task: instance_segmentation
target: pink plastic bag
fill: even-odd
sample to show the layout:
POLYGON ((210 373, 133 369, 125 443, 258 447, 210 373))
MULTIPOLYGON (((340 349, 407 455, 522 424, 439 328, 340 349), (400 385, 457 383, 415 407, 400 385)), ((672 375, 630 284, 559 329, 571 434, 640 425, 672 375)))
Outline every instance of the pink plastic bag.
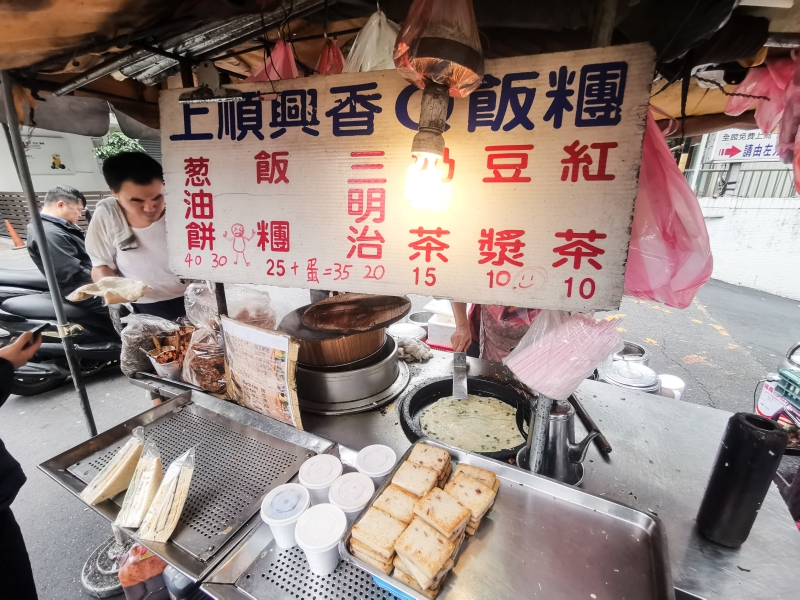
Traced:
POLYGON ((794 157, 794 149, 796 136, 800 122, 800 61, 795 61, 794 67, 791 78, 785 89, 783 98, 784 104, 784 110, 780 123, 777 149, 782 161, 787 164, 792 162, 794 157))
POLYGON ((745 94, 749 96, 765 96, 769 98, 755 99, 743 96, 730 95, 725 108, 725 114, 737 116, 749 109, 754 103, 756 107, 755 118, 759 127, 764 134, 772 132, 780 120, 784 110, 784 96, 786 87, 790 80, 794 66, 794 62, 789 56, 768 60, 766 66, 750 69, 745 79, 735 90, 734 94, 745 94))
POLYGON ((680 171, 652 114, 648 113, 644 139, 638 191, 635 207, 625 281, 625 293, 641 299, 650 300, 678 308, 685 308, 691 304, 697 290, 711 278, 713 263, 708 235, 702 213, 696 197, 680 171))
POLYGON ((623 343, 617 331, 618 321, 596 320, 589 314, 570 314, 566 311, 552 310, 542 310, 536 317, 528 331, 515 348, 503 361, 515 376, 535 391, 556 400, 566 400, 603 360, 623 349, 623 343))
POLYGON ((345 59, 337 43, 331 38, 326 39, 315 70, 320 74, 342 74, 344 67, 345 59))
POLYGON ((253 75, 247 78, 244 82, 273 81, 284 79, 298 78, 299 74, 294 58, 292 46, 279 39, 270 55, 266 60, 265 67, 253 75))

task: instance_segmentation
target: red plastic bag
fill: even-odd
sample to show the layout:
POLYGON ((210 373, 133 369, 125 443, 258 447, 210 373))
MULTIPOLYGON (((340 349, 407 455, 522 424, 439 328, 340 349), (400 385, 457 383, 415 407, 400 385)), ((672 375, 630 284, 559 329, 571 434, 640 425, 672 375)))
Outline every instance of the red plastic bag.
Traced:
POLYGON ((764 134, 772 132, 782 117, 784 110, 784 96, 786 87, 791 78, 795 62, 789 57, 768 60, 765 67, 751 68, 745 79, 735 90, 734 94, 744 94, 748 96, 767 96, 756 100, 750 97, 733 95, 729 97, 725 109, 725 114, 737 116, 749 109, 755 103, 756 109, 755 118, 759 127, 764 134))
POLYGON ((394 63, 401 75, 421 89, 425 87, 425 81, 430 80, 449 87, 449 95, 455 98, 464 98, 479 86, 483 77, 482 49, 473 10, 472 0, 414 0, 397 38, 394 51, 394 63), (460 63, 437 57, 458 55, 460 63))
POLYGON ((283 79, 288 79, 297 78, 299 74, 294 58, 292 46, 280 39, 275 45, 270 55, 265 62, 265 67, 255 74, 245 79, 245 82, 272 81, 283 79))
POLYGON ((166 566, 165 562, 146 548, 138 544, 134 544, 128 552, 121 560, 119 574, 119 579, 124 591, 126 600, 169 600, 169 593, 162 575, 166 566))
POLYGON ((685 308, 691 304, 697 290, 711 278, 713 263, 708 235, 702 213, 696 197, 680 171, 651 113, 648 113, 644 139, 638 191, 635 207, 625 281, 625 293, 641 299, 650 300, 678 308, 685 308))
POLYGON ((320 74, 339 74, 343 72, 345 60, 343 55, 337 43, 332 38, 326 38, 324 45, 315 70, 320 74))

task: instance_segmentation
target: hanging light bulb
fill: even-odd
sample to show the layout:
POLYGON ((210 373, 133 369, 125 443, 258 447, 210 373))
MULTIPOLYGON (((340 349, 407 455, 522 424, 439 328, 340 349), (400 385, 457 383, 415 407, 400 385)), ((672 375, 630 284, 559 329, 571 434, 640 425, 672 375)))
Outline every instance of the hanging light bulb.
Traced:
POLYGON ((443 173, 440 167, 440 161, 447 165, 447 159, 432 153, 420 151, 414 154, 415 162, 407 168, 405 195, 408 202, 415 208, 421 210, 430 210, 434 212, 443 212, 450 207, 452 200, 452 188, 448 174, 443 173))
POLYGON ((412 155, 416 161, 407 170, 405 197, 414 208, 439 212, 448 209, 452 200, 452 192, 449 180, 452 176, 452 172, 445 176, 437 165, 445 153, 445 142, 442 134, 445 126, 448 102, 448 90, 446 86, 427 81, 421 101, 419 129, 412 142, 412 155))

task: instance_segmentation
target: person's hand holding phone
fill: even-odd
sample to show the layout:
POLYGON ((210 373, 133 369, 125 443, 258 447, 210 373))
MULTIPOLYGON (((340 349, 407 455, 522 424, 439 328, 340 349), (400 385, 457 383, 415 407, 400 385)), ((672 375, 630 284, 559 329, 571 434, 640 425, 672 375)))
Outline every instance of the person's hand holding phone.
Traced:
POLYGON ((29 331, 21 334, 15 342, 0 350, 0 358, 5 359, 12 363, 15 369, 24 366, 35 354, 42 342, 42 337, 40 332, 33 333, 29 331))

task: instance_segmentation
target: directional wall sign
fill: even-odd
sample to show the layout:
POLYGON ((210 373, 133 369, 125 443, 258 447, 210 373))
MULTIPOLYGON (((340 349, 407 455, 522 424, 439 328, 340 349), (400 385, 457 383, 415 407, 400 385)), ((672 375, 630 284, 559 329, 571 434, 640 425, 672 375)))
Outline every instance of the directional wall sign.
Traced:
POLYGON ((160 102, 171 267, 181 277, 382 294, 418 293, 481 303, 574 310, 617 309, 621 299, 647 107, 651 88, 654 54, 648 45, 634 45, 486 61, 484 84, 467 99, 451 100, 445 139, 447 149, 435 185, 451 177, 452 202, 429 207, 405 198, 406 170, 412 162, 411 143, 417 127, 421 93, 394 70, 293 79, 229 86, 242 92, 243 100, 234 103, 180 104, 177 97, 185 90, 163 90, 160 102))
POLYGON ((749 130, 727 129, 717 133, 712 159, 712 162, 743 162, 778 161, 779 157, 776 149, 778 133, 764 135, 758 130, 749 130))

